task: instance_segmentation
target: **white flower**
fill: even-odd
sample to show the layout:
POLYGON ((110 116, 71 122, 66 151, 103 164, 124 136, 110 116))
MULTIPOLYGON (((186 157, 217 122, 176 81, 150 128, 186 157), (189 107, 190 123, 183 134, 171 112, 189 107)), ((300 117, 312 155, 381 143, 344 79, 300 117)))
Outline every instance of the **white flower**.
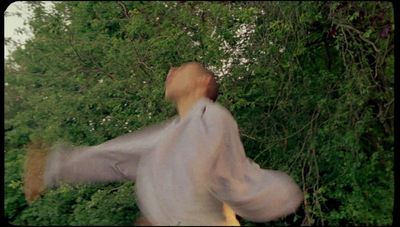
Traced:
POLYGON ((268 43, 271 45, 273 45, 273 42, 271 41, 268 43))
POLYGON ((244 58, 240 58, 240 63, 243 64, 244 63, 245 65, 248 61, 248 59, 244 58))
POLYGON ((125 122, 125 125, 129 124, 127 123, 129 122, 125 122))
POLYGON ((159 19, 159 17, 156 17, 156 21, 160 20, 159 19))
POLYGON ((195 46, 200 46, 200 42, 196 41, 194 41, 193 44, 195 46))
POLYGON ((146 84, 146 81, 143 81, 143 84, 146 84))
POLYGON ((128 132, 133 132, 130 130, 128 130, 128 132))
POLYGON ((281 48, 280 47, 279 52, 282 53, 285 51, 285 47, 281 48))
POLYGON ((5 84, 5 86, 8 86, 9 85, 6 81, 5 84))
POLYGON ((101 79, 97 81, 100 83, 103 83, 103 79, 101 79))

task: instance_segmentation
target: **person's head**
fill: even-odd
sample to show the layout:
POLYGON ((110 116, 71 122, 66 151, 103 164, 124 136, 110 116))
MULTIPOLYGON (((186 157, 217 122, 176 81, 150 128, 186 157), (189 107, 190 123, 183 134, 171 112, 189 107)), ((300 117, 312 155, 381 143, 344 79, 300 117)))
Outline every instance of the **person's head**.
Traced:
POLYGON ((171 67, 168 73, 165 83, 165 97, 167 100, 175 102, 183 97, 194 96, 200 96, 207 97, 213 101, 215 101, 218 95, 218 86, 217 86, 214 74, 200 63, 196 62, 189 62, 185 63, 178 67, 171 67))

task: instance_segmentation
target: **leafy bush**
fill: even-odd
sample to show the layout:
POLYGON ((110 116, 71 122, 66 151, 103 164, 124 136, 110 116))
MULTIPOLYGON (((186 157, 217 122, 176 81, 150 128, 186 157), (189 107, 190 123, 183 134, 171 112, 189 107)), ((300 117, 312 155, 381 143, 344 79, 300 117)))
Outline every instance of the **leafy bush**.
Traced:
MULTIPOLYGON (((21 176, 25 145, 40 136, 50 143, 63 139, 81 145, 94 145, 160 121, 176 114, 174 107, 163 99, 165 75, 169 67, 193 60, 202 61, 218 75, 221 94, 217 101, 229 109, 237 121, 247 155, 264 167, 288 172, 302 188, 306 199, 297 213, 268 224, 275 225, 303 224, 308 225, 389 225, 392 221, 394 182, 393 176, 394 60, 394 25, 392 4, 388 2, 99 2, 56 2, 54 11, 46 12, 40 2, 29 3, 35 15, 28 21, 35 35, 23 47, 18 47, 7 61, 5 67, 5 140, 5 216, 11 223, 25 225, 131 225, 138 214, 132 183, 118 183, 102 185, 65 186, 51 191, 28 207, 23 197, 21 176)), ((241 224, 251 226, 256 224, 242 219, 241 224)))

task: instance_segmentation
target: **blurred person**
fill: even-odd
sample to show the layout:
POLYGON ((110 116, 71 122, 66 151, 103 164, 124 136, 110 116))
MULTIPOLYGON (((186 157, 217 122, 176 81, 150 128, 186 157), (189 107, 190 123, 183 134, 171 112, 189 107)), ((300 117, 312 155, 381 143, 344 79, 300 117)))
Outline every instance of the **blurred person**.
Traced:
POLYGON ((135 225, 185 225, 240 226, 236 216, 255 222, 268 222, 295 212, 303 200, 303 193, 290 176, 283 172, 263 169, 251 159, 247 158, 241 141, 237 123, 229 111, 217 102, 218 88, 214 74, 199 62, 189 62, 177 67, 171 67, 165 81, 165 99, 176 104, 178 115, 157 124, 115 138, 95 146, 80 147, 60 142, 50 147, 43 143, 29 145, 25 167, 24 187, 26 199, 31 202, 40 196, 46 189, 64 184, 78 184, 100 182, 131 181, 135 182, 136 195, 142 216, 136 220, 135 225))

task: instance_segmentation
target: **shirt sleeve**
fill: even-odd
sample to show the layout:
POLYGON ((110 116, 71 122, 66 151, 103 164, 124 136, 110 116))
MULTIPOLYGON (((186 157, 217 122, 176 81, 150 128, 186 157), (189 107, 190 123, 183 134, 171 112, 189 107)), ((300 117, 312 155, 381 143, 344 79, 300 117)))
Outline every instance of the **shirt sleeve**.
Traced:
POLYGON ((123 135, 110 140, 98 145, 85 147, 78 147, 70 144, 60 143, 53 146, 49 155, 44 173, 44 184, 48 187, 57 186, 62 183, 72 184, 85 183, 106 182, 123 181, 128 180, 135 181, 138 163, 140 159, 141 155, 154 149, 162 135, 164 129, 175 119, 173 118, 128 134, 123 135))
POLYGON ((229 114, 214 122, 213 130, 209 130, 210 139, 215 141, 212 149, 214 149, 216 154, 210 169, 208 187, 208 191, 217 199, 226 203, 240 216, 251 221, 258 222, 264 222, 273 220, 287 215, 296 211, 303 200, 303 195, 299 187, 290 176, 283 172, 264 169, 260 168, 258 164, 246 157, 244 149, 240 139, 238 128, 236 123, 232 116, 229 114))

